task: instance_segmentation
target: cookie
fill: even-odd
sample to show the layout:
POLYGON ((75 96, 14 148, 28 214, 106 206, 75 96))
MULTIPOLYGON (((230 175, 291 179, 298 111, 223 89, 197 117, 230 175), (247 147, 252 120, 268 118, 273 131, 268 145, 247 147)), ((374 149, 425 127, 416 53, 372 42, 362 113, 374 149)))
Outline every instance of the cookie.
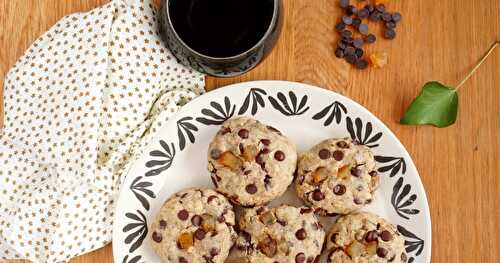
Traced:
POLYGON ((297 177, 295 182, 298 195, 319 214, 324 215, 346 214, 356 210, 371 202, 373 197, 373 193, 379 185, 379 177, 375 169, 375 164, 374 157, 371 151, 368 147, 354 143, 349 139, 345 138, 343 139, 327 139, 314 146, 299 157, 297 172, 297 177))
POLYGON ((386 262, 397 263, 407 262, 407 256, 405 252, 404 241, 396 227, 385 220, 373 214, 365 212, 360 212, 341 217, 333 226, 327 237, 327 241, 326 250, 328 254, 328 262, 337 263, 359 263, 363 262, 384 263, 386 262))
POLYGON ((178 262, 182 263, 193 262, 224 262, 227 257, 236 237, 236 233, 234 229, 235 221, 235 216, 232 206, 225 197, 210 189, 188 189, 177 193, 165 202, 150 229, 151 233, 150 237, 152 246, 163 262, 178 262))
POLYGON ((325 237, 325 233, 322 226, 311 209, 306 207, 298 208, 286 205, 275 208, 259 207, 245 210, 239 220, 239 235, 235 246, 236 262, 240 263, 261 262, 295 262, 299 263, 306 262, 314 262, 318 259, 322 249, 325 237))
POLYGON ((239 117, 225 122, 209 146, 208 153, 208 168, 211 173, 211 177, 217 191, 223 194, 233 203, 248 207, 265 204, 284 193, 293 180, 293 175, 296 168, 297 157, 296 146, 278 130, 270 126, 265 125, 254 119, 246 117, 239 117))

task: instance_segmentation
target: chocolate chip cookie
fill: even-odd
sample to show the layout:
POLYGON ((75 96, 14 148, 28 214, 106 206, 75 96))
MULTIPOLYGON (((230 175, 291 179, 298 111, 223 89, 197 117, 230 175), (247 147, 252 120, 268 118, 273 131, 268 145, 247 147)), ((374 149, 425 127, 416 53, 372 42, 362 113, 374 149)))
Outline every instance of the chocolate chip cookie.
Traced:
POLYGON ((371 151, 368 147, 354 143, 349 139, 345 138, 343 139, 327 139, 314 146, 309 150, 301 155, 298 162, 296 185, 296 189, 300 198, 316 210, 318 214, 325 215, 346 214, 356 210, 371 202, 373 197, 372 195, 378 186, 379 182, 379 178, 375 168, 375 163, 373 155, 371 151))
POLYGON ((327 237, 327 241, 326 250, 328 254, 328 262, 337 263, 350 263, 365 262, 384 263, 386 262, 397 263, 407 262, 407 256, 405 252, 404 241, 396 227, 385 220, 373 214, 365 212, 360 212, 341 217, 334 225, 327 237))
POLYGON ((177 262, 184 263, 191 262, 195 263, 200 262, 224 262, 227 257, 236 237, 236 233, 234 229, 235 221, 235 217, 232 206, 225 197, 210 189, 187 189, 176 194, 165 202, 150 229, 150 235, 152 247, 159 256, 163 262, 177 262))
POLYGON ((208 153, 208 168, 211 173, 211 177, 217 191, 225 195, 228 199, 236 204, 248 207, 264 204, 283 194, 293 179, 293 175, 296 168, 297 156, 295 143, 293 143, 279 131, 254 119, 246 117, 239 117, 225 122, 209 146, 208 153))
POLYGON ((325 234, 322 226, 311 208, 303 207, 301 208, 285 205, 276 208, 258 207, 245 210, 239 221, 239 227, 240 231, 236 244, 236 262, 240 263, 261 262, 295 262, 299 263, 306 262, 313 262, 319 258, 323 245, 325 234))

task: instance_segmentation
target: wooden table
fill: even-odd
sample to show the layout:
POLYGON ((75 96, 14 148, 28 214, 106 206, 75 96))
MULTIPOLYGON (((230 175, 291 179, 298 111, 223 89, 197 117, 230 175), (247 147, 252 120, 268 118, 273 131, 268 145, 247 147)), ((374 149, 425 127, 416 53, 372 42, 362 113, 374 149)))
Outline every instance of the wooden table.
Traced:
MULTIPOLYGON (((428 126, 401 126, 398 121, 406 108, 426 81, 437 80, 455 86, 478 60, 495 39, 500 39, 500 0, 451 0, 389 1, 389 10, 399 10, 403 15, 402 25, 397 28, 397 38, 392 41, 380 40, 368 48, 367 52, 386 51, 389 55, 389 63, 384 69, 359 71, 334 56, 334 43, 338 39, 333 27, 340 14, 336 0, 284 0, 285 22, 281 38, 276 48, 266 61, 251 72, 240 77, 227 79, 207 78, 207 89, 211 89, 229 84, 247 80, 274 79, 297 81, 325 87, 350 97, 366 107, 388 125, 406 147, 415 161, 425 186, 431 211, 433 236, 432 249, 432 262, 500 262, 500 221, 498 217, 500 209, 500 80, 500 48, 493 54, 459 92, 460 100, 459 118, 456 124, 448 128, 440 129, 428 126)), ((0 88, 7 71, 33 41, 64 15, 72 12, 88 10, 105 2, 104 0, 44 0, 0 0, 0 88)), ((109 246, 76 258, 71 262, 113 262, 112 251, 109 246)))

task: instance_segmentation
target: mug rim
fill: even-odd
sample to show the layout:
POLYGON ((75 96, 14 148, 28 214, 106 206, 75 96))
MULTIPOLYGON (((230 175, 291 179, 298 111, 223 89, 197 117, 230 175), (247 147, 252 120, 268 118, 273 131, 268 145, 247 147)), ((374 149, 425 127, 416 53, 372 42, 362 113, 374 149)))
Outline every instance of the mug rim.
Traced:
POLYGON ((269 25, 266 31, 263 36, 259 40, 259 41, 250 48, 243 52, 233 56, 225 57, 214 57, 203 54, 195 50, 185 43, 183 39, 179 36, 171 20, 169 10, 169 2, 172 0, 164 0, 163 2, 166 13, 167 21, 168 25, 172 30, 175 36, 179 41, 182 46, 197 56, 207 59, 217 61, 231 60, 246 56, 247 54, 251 52, 255 49, 262 45, 269 36, 270 35, 274 25, 277 23, 277 18, 279 7, 279 0, 273 0, 274 6, 273 10, 273 14, 269 25))

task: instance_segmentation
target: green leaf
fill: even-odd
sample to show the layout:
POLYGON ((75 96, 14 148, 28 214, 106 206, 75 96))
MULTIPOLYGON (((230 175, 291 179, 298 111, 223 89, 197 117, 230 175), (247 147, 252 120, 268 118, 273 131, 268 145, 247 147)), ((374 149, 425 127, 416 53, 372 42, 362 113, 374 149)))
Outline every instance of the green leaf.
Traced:
POLYGON ((425 84, 419 96, 411 103, 404 116, 400 121, 401 124, 414 125, 429 124, 441 128, 446 127, 454 123, 457 117, 458 105, 458 95, 455 89, 445 86, 438 82, 432 81, 425 84))

